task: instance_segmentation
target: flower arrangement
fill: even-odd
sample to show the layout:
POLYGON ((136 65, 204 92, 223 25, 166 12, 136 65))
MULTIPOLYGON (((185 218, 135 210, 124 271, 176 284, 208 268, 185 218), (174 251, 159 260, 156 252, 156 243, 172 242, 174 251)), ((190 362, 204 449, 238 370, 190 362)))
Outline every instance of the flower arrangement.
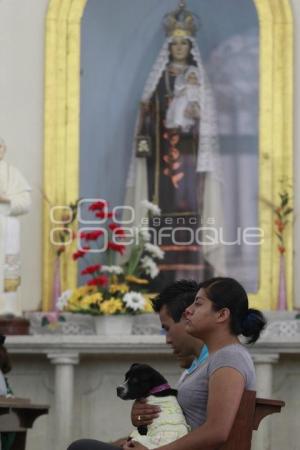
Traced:
MULTIPOLYGON (((85 284, 73 290, 67 290, 60 297, 57 304, 58 310, 98 315, 133 314, 152 312, 151 296, 147 289, 149 282, 158 275, 159 271, 156 260, 164 258, 164 252, 157 246, 150 243, 150 235, 147 229, 135 227, 125 229, 117 223, 112 212, 108 210, 108 204, 103 201, 98 201, 89 205, 89 210, 95 217, 105 221, 104 227, 79 231, 78 238, 80 244, 79 248, 72 256, 74 261, 79 263, 82 268, 80 272, 82 276, 87 278, 85 284), (127 243, 129 237, 135 242, 129 246, 127 243), (103 256, 99 262, 99 254, 103 256), (119 259, 121 263, 116 264, 119 259)), ((159 207, 145 200, 141 205, 152 214, 158 215, 160 212, 159 207)))

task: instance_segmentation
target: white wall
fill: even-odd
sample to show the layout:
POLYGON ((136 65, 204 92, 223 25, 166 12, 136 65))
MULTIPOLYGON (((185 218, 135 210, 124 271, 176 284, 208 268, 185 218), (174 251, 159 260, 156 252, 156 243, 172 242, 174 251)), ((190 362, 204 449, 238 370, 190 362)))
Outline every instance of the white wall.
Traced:
POLYGON ((23 263, 22 272, 23 279, 19 294, 23 309, 35 309, 39 306, 41 299, 41 206, 43 135, 43 94, 44 58, 44 22, 48 0, 0 0, 0 133, 7 143, 8 149, 6 159, 22 171, 32 187, 33 204, 30 214, 22 217, 22 259, 23 263))
MULTIPOLYGON (((30 214, 22 217, 22 240, 23 280, 19 293, 22 303, 23 310, 37 309, 40 305, 41 297, 42 203, 41 199, 42 179, 43 125, 43 86, 44 64, 44 24, 48 0, 0 0, 0 135, 7 141, 8 147, 7 160, 21 169, 33 188, 33 205, 30 214)), ((299 41, 300 27, 300 0, 291 0, 294 12, 295 21, 295 56, 296 60, 295 71, 295 174, 299 173, 300 165, 300 127, 297 127, 299 113, 300 93, 298 86, 300 79, 300 45, 296 45, 299 41)), ((300 193, 300 176, 296 180, 295 198, 296 202, 296 232, 299 227, 300 193)), ((296 234, 295 252, 296 250, 295 273, 300 273, 300 233, 296 234)), ((296 282, 295 291, 298 292, 300 285, 300 279, 296 282)), ((300 307, 300 296, 298 301, 300 307)))

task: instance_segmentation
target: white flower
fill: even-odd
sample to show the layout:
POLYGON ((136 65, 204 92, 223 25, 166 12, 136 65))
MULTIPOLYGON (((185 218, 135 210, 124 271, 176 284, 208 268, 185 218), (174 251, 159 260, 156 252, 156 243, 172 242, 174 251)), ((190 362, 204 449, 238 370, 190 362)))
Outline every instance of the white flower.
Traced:
POLYGON ((101 272, 106 272, 116 274, 122 274, 123 272, 123 268, 120 266, 112 266, 114 265, 109 266, 103 265, 101 268, 101 272))
POLYGON ((158 275, 159 271, 159 269, 157 265, 153 260, 153 259, 148 256, 146 256, 141 259, 142 268, 143 267, 147 275, 148 273, 152 279, 154 278, 158 275))
POLYGON ((141 206, 145 207, 147 210, 151 212, 155 215, 160 215, 161 213, 161 209, 155 204, 147 200, 143 200, 141 203, 141 206))
POLYGON ((144 242, 149 242, 151 240, 151 236, 148 228, 146 227, 139 229, 139 233, 142 238, 144 242))
POLYGON ((135 311, 143 311, 145 307, 146 302, 145 299, 142 294, 133 291, 125 294, 123 298, 123 300, 126 305, 126 307, 131 309, 135 311))
POLYGON ((69 290, 64 291, 58 299, 56 305, 56 306, 59 311, 63 311, 65 307, 66 307, 71 296, 73 292, 73 291, 69 289, 69 290))
POLYGON ((164 253, 159 247, 159 246, 149 243, 146 243, 144 247, 147 252, 148 252, 154 257, 158 259, 163 259, 164 255, 164 253))

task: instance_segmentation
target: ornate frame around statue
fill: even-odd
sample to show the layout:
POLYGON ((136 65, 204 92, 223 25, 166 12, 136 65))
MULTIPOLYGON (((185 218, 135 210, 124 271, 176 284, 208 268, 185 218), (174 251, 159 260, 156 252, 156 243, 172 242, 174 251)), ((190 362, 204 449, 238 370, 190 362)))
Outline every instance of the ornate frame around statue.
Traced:
MULTIPOLYGON (((253 0, 257 10, 260 27, 260 109, 259 143, 259 224, 265 231, 265 244, 260 250, 259 287, 258 293, 249 295, 252 306, 268 310, 276 307, 278 292, 279 255, 274 226, 274 215, 272 210, 261 198, 275 205, 278 203, 278 194, 281 189, 280 180, 286 177, 291 185, 293 178, 293 22, 291 6, 289 0, 253 0)), ((49 0, 46 28, 45 97, 44 190, 46 200, 44 205, 43 264, 43 309, 47 310, 51 309, 51 294, 55 253, 50 241, 50 203, 54 205, 66 205, 76 200, 79 196, 79 139, 80 117, 80 43, 81 21, 87 0, 49 0)), ((287 230, 286 249, 286 273, 288 308, 292 309, 293 299, 293 239, 292 226, 290 223, 287 230)), ((69 263, 71 254, 66 253, 63 257, 61 269, 63 288, 74 288, 77 283, 77 266, 69 263)))

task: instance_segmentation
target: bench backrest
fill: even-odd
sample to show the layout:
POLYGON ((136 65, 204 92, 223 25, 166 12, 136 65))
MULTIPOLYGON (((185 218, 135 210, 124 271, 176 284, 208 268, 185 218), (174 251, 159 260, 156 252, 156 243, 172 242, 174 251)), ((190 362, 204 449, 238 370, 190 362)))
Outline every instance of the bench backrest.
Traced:
POLYGON ((280 412, 281 408, 286 404, 282 401, 258 398, 256 398, 256 391, 245 391, 242 397, 241 403, 230 434, 229 438, 225 444, 221 446, 219 450, 251 450, 252 431, 258 429, 259 424, 263 417, 276 412, 280 412))

